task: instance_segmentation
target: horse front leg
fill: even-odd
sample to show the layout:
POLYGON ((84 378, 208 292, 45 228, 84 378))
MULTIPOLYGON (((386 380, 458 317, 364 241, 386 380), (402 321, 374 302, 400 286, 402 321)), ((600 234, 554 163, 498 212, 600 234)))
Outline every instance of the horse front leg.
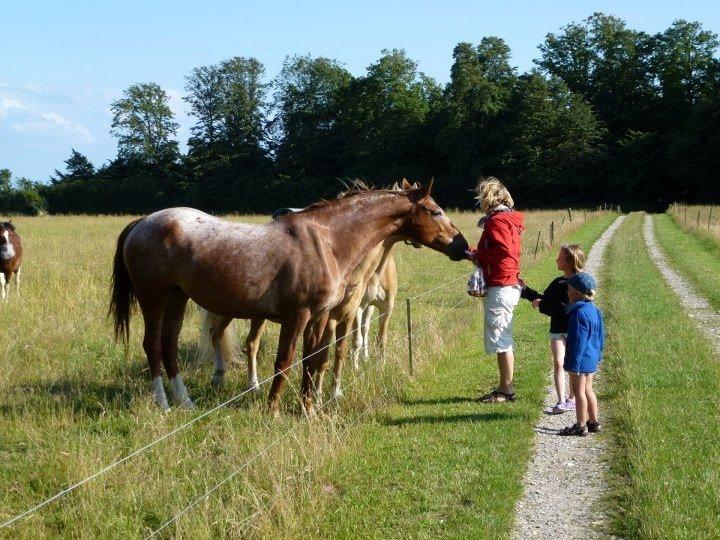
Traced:
POLYGON ((364 309, 362 307, 358 307, 356 311, 355 322, 353 326, 353 347, 351 352, 354 369, 359 369, 359 361, 362 348, 362 325, 364 309))
POLYGON ((304 330, 311 316, 309 309, 302 309, 289 318, 283 321, 281 325, 278 347, 274 369, 275 372, 268 399, 268 407, 270 414, 275 417, 279 416, 279 401, 282 389, 284 385, 288 370, 295 355, 298 338, 304 330))
POLYGON ((215 387, 219 387, 223 385, 225 381, 226 371, 226 360, 231 359, 234 353, 234 343, 232 337, 232 318, 206 313, 207 321, 210 327, 210 340, 212 347, 214 362, 214 372, 211 378, 211 385, 215 387))
POLYGON ((7 300, 6 283, 6 277, 4 272, 0 271, 0 290, 1 296, 3 301, 7 300))
POLYGON ((262 336, 266 327, 266 319, 251 319, 251 326, 246 340, 245 349, 247 356, 247 385, 246 389, 255 392, 259 392, 260 388, 257 373, 257 356, 262 336))
POLYGON ((315 383, 316 398, 315 401, 320 408, 322 406, 323 398, 323 391, 324 377, 329 364, 329 358, 330 346, 335 333, 336 321, 329 320, 326 327, 319 345, 320 350, 317 355, 315 383))
POLYGON ((394 297, 393 299, 389 299, 381 306, 380 311, 381 314, 379 322, 379 328, 376 342, 379 350, 379 353, 383 363, 385 362, 385 351, 387 343, 387 337, 388 333, 390 316, 394 308, 394 297))
POLYGON ((301 389, 301 404, 306 417, 311 418, 316 416, 314 405, 315 392, 313 386, 313 379, 316 372, 323 353, 327 353, 327 349, 320 351, 320 345, 328 325, 329 313, 325 312, 320 315, 306 327, 304 335, 302 369, 303 371, 301 389))
POLYGON ((339 336, 337 341, 334 366, 333 398, 338 401, 343 395, 341 384, 341 376, 344 364, 348 354, 349 343, 351 338, 348 333, 353 323, 353 316, 340 322, 337 327, 337 335, 339 336))

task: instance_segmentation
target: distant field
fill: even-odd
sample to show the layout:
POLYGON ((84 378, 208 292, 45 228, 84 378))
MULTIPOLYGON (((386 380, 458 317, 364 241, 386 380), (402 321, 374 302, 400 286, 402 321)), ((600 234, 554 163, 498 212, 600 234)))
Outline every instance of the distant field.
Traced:
MULTIPOLYGON (((285 393, 283 418, 273 422, 263 414, 265 387, 262 399, 244 398, 43 509, 12 528, 8 534, 26 537, 144 537, 224 478, 238 466, 279 437, 287 437, 168 531, 187 538, 282 535, 302 521, 301 516, 323 502, 314 500, 308 485, 318 482, 323 465, 341 455, 354 428, 400 396, 407 383, 403 300, 455 278, 456 282, 417 299, 412 310, 416 328, 416 363, 420 371, 438 358, 443 345, 468 327, 458 321, 477 315, 471 302, 451 308, 466 297, 464 277, 471 271, 468 263, 453 263, 436 252, 399 245, 397 255, 400 287, 398 309, 393 317, 387 366, 365 373, 346 372, 345 382, 364 377, 349 387, 339 413, 310 426, 298 416, 297 378, 285 393)), ((18 300, 13 287, 9 303, 0 306, 0 435, 0 522, 5 520, 171 430, 199 413, 178 410, 162 415, 151 400, 147 364, 141 347, 142 320, 134 316, 128 359, 112 339, 110 321, 106 319, 111 262, 117 236, 131 217, 43 217, 14 219, 25 245, 22 297, 18 300)), ((244 390, 245 365, 232 366, 225 388, 216 392, 210 385, 211 366, 194 364, 198 329, 197 308, 190 304, 180 342, 181 370, 200 413, 244 390)), ((527 231, 523 238, 524 261, 531 264, 540 233, 539 252, 546 252, 551 220, 559 242, 582 222, 586 215, 576 211, 571 225, 566 211, 540 211, 526 213, 527 231)), ((262 378, 271 374, 278 328, 272 324, 261 349, 260 372, 262 378)), ((472 244, 478 240, 477 213, 456 213, 451 216, 472 244)), ((263 216, 230 217, 258 223, 268 220, 263 216)), ((247 326, 242 322, 239 337, 243 338, 247 326)))

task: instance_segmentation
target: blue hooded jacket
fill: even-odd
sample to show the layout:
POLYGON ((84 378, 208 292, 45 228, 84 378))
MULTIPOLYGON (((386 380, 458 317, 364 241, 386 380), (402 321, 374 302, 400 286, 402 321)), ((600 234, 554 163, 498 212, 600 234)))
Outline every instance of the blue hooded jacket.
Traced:
POLYGON ((604 326, 602 314, 598 308, 590 301, 579 301, 567 307, 569 321, 564 368, 567 371, 583 373, 593 373, 597 370, 605 343, 604 326))

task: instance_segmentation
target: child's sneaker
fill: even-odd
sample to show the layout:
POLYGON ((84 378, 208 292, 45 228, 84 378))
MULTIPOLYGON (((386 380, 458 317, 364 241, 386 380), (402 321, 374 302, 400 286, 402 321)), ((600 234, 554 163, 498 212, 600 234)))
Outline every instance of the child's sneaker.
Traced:
POLYGON ((566 411, 574 411, 576 407, 575 406, 575 400, 573 399, 566 399, 564 405, 566 411))
POLYGON ((588 421, 587 424, 588 431, 591 433, 599 433, 602 429, 602 425, 600 421, 596 422, 592 422, 588 421))
POLYGON ((549 413, 552 414, 557 415, 562 414, 568 411, 565 402, 558 402, 557 404, 550 409, 549 413))

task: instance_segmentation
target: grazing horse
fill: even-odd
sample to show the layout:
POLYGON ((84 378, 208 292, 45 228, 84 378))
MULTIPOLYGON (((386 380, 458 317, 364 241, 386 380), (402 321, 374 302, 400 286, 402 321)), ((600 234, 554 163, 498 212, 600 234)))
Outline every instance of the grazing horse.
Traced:
POLYGON ((7 301, 9 296, 10 284, 11 276, 15 276, 16 293, 19 295, 20 287, 20 272, 23 253, 21 239, 11 221, 6 222, 0 222, 0 289, 2 299, 7 301))
MULTIPOLYGON (((261 318, 280 322, 281 330, 268 406, 274 415, 278 413, 280 396, 299 338, 303 334, 304 355, 317 349, 328 321, 329 313, 344 297, 344 283, 367 251, 391 236, 409 238, 447 255, 453 260, 462 260, 469 244, 430 195, 431 182, 426 186, 402 191, 374 190, 354 192, 341 199, 316 203, 298 213, 264 225, 251 225, 228 222, 189 208, 166 209, 130 223, 119 236, 114 261, 110 311, 114 316, 116 336, 128 341, 131 309, 135 300, 140 305, 145 325, 143 344, 150 368, 156 402, 164 409, 169 408, 161 377, 161 365, 165 366, 176 402, 185 407, 193 406, 177 367, 177 344, 188 297, 206 310, 228 318, 261 318)), ((312 380, 316 366, 311 358, 304 361, 301 390, 303 411, 313 414, 312 380)))

